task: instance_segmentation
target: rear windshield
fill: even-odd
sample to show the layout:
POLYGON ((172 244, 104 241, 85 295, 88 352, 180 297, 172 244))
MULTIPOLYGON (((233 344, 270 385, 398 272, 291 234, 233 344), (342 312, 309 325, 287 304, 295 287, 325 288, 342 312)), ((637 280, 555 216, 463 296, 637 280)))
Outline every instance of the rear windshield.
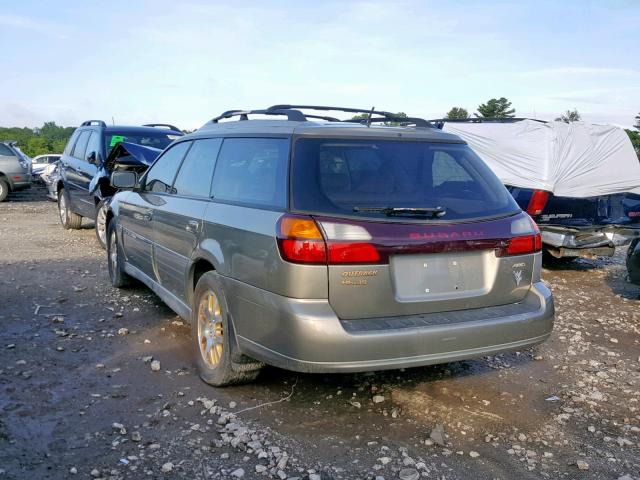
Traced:
POLYGON ((105 143, 108 155, 113 148, 120 142, 128 142, 140 145, 157 148, 163 150, 172 142, 180 136, 161 130, 157 132, 152 132, 136 133, 111 131, 105 133, 105 143))
MULTIPOLYGON (((508 191, 480 158, 467 145, 412 141, 313 139, 303 138, 296 140, 291 173, 291 210, 308 213, 386 218, 389 213, 361 209, 411 208, 428 209, 440 207, 444 212, 437 218, 442 221, 461 220, 506 215, 520 210, 508 191)), ((396 214, 400 218, 406 218, 406 212, 396 214)))

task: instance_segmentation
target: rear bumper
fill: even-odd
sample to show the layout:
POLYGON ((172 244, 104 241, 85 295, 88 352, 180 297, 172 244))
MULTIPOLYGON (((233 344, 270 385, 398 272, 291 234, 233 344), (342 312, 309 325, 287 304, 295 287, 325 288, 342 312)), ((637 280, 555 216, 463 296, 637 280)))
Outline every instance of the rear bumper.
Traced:
POLYGON ((640 235, 640 224, 637 229, 626 226, 595 226, 588 228, 575 228, 539 225, 544 245, 551 254, 557 257, 574 257, 600 255, 605 256, 613 256, 616 247, 628 245, 632 240, 640 235))
POLYGON ((535 284, 524 301, 518 304, 446 313, 375 319, 342 321, 337 317, 326 300, 304 300, 287 298, 227 279, 226 284, 227 298, 240 350, 247 355, 275 366, 300 372, 357 372, 420 366, 460 360, 523 348, 540 343, 548 338, 553 328, 554 306, 551 292, 541 283, 535 284))

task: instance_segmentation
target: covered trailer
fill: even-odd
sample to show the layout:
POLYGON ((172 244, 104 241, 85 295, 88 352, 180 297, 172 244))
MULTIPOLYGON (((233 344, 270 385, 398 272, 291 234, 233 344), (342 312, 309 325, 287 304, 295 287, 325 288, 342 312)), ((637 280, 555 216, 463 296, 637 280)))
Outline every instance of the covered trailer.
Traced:
POLYGON ((627 135, 622 128, 609 125, 594 125, 581 122, 547 122, 525 119, 492 120, 473 119, 465 121, 434 120, 443 130, 461 136, 493 170, 507 187, 521 207, 535 219, 541 230, 545 250, 556 258, 602 255, 613 255, 616 246, 626 245, 634 238, 640 236, 640 163, 627 135))

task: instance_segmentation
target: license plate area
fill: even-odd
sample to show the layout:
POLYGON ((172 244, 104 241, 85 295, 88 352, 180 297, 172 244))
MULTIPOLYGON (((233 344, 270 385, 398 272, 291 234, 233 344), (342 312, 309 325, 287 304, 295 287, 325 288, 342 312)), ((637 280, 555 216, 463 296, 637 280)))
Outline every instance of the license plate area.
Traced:
POLYGON ((403 302, 430 301, 465 298, 487 294, 490 289, 491 279, 495 264, 492 268, 490 255, 486 252, 481 251, 407 255, 398 255, 390 257, 390 263, 396 301, 403 302))

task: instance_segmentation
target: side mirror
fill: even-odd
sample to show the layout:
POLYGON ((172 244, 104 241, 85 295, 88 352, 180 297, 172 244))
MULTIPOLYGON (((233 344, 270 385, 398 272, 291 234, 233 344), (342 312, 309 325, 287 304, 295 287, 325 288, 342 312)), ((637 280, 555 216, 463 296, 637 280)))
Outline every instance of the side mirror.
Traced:
POLYGON ((111 186, 117 189, 135 189, 138 185, 138 177, 137 173, 129 171, 123 171, 119 172, 113 172, 111 175, 111 186))
POLYGON ((89 153, 87 157, 87 161, 91 164, 98 166, 100 166, 102 163, 101 155, 97 152, 93 151, 89 153))

